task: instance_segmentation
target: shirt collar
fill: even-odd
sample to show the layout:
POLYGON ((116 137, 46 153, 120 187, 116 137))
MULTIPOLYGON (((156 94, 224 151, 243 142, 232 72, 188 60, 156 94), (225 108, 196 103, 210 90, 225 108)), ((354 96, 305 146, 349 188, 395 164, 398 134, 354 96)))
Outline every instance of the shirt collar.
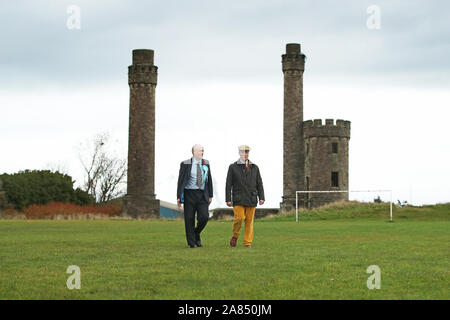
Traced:
MULTIPOLYGON (((240 159, 242 158, 239 158, 237 162, 239 164, 245 164, 245 162, 240 159)), ((248 163, 251 163, 249 162, 251 161, 247 160, 248 163)))
POLYGON ((192 158, 192 164, 201 164, 202 160, 203 159, 197 160, 193 157, 192 158))

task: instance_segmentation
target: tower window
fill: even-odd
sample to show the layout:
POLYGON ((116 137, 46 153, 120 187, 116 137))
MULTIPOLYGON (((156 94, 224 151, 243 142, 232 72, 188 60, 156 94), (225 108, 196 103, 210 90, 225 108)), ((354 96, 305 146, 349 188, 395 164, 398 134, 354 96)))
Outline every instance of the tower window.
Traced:
POLYGON ((339 173, 337 172, 332 172, 331 175, 331 186, 334 187, 339 187, 339 173))
POLYGON ((332 142, 332 153, 338 153, 338 143, 334 142, 333 144, 332 142))
POLYGON ((306 155, 310 154, 309 153, 309 143, 307 143, 306 146, 306 155))

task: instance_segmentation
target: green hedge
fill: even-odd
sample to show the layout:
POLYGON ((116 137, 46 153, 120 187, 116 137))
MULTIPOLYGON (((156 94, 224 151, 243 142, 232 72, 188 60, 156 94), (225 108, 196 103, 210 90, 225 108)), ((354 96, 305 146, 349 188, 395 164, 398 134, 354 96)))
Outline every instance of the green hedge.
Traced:
POLYGON ((52 172, 48 170, 27 170, 12 174, 1 174, 0 178, 3 182, 3 187, 9 204, 13 205, 16 209, 21 210, 31 204, 45 204, 52 201, 59 202, 71 202, 80 205, 92 203, 93 199, 84 191, 78 188, 74 190, 73 185, 74 182, 70 176, 56 172, 52 172))

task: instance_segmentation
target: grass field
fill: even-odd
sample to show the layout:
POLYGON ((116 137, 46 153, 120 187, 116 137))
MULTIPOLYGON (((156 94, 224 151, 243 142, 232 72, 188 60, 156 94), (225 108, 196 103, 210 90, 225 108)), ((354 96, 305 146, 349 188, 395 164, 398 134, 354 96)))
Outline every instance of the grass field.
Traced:
POLYGON ((450 225, 450 205, 395 208, 393 224, 389 222, 387 205, 369 205, 353 204, 301 212, 300 222, 296 224, 294 215, 255 220, 255 238, 251 249, 243 248, 241 238, 236 248, 229 247, 231 232, 231 221, 210 221, 202 235, 204 248, 190 249, 186 246, 183 221, 175 220, 138 221, 134 220, 0 220, 0 299, 449 299, 450 278, 449 269, 450 225), (70 264, 81 268, 81 289, 67 290, 66 283, 69 276, 65 271, 70 264), (381 289, 368 290, 366 283, 369 276, 365 271, 369 265, 377 265, 381 270, 381 289))

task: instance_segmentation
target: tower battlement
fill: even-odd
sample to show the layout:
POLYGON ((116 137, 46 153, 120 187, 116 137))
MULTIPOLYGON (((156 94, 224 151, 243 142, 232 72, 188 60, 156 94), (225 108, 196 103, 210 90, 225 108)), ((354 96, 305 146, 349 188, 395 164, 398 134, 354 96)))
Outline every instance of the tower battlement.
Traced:
POLYGON ((154 51, 145 49, 137 49, 132 51, 132 65, 128 67, 128 71, 129 79, 128 81, 129 85, 140 84, 157 84, 157 72, 158 68, 154 64, 154 51))
POLYGON ((133 52, 133 64, 128 67, 128 85, 143 84, 152 84, 156 85, 158 77, 158 67, 153 64, 154 58, 154 51, 146 49, 134 49, 133 52))
POLYGON ((129 79, 128 81, 129 85, 138 84, 152 84, 156 85, 157 83, 157 70, 158 70, 157 66, 149 65, 132 65, 128 67, 128 71, 129 79))
POLYGON ((315 119, 313 120, 308 120, 303 122, 303 134, 304 138, 319 137, 339 137, 350 138, 350 126, 351 122, 349 121, 338 119, 335 124, 333 119, 326 119, 324 125, 321 119, 315 119))
POLYGON ((285 72, 290 71, 288 72, 297 71, 304 71, 305 59, 306 56, 302 53, 301 54, 301 49, 300 44, 296 43, 290 43, 286 45, 286 53, 282 55, 282 71, 285 72))

